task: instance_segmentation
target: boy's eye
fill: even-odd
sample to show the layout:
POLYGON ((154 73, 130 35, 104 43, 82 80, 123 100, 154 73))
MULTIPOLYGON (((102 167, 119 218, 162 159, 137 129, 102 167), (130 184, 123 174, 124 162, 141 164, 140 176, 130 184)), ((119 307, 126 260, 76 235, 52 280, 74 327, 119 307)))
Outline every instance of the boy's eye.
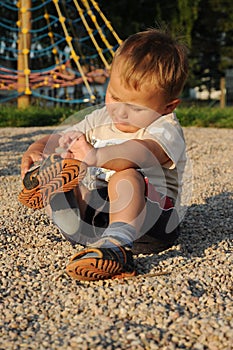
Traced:
POLYGON ((120 102, 120 99, 118 97, 111 94, 111 98, 115 101, 120 102))
POLYGON ((131 109, 135 112, 140 112, 144 110, 136 106, 131 106, 131 109))

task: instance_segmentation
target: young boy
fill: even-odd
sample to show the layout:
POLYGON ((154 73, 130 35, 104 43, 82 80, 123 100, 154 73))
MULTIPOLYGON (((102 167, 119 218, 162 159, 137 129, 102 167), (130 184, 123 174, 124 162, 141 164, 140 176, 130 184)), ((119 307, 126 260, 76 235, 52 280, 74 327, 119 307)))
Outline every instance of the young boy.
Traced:
POLYGON ((62 149, 61 158, 78 160, 87 166, 87 174, 71 192, 52 194, 49 198, 53 220, 67 239, 74 243, 80 243, 88 247, 74 255, 67 267, 67 273, 76 279, 87 280, 134 276, 136 272, 134 267, 133 254, 158 252, 172 246, 179 234, 179 221, 177 210, 180 195, 182 175, 185 162, 185 143, 181 127, 173 112, 179 103, 179 96, 183 88, 188 72, 187 52, 185 46, 161 31, 152 29, 130 36, 118 49, 113 60, 109 83, 106 94, 106 106, 96 110, 79 123, 58 135, 52 136, 52 143, 47 136, 34 143, 25 153, 22 160, 22 177, 26 174, 32 164, 42 158, 43 153, 53 152, 57 146, 62 149))

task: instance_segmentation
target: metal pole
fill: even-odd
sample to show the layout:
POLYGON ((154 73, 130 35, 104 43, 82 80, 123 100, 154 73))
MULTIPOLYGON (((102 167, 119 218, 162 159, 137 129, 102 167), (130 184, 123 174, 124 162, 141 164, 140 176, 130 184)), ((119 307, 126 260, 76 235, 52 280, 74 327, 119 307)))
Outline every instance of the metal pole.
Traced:
POLYGON ((18 47, 18 61, 17 65, 18 73, 18 93, 23 95, 18 97, 18 108, 24 108, 30 105, 30 95, 31 93, 29 85, 29 78, 30 74, 29 63, 29 58, 31 42, 31 36, 30 32, 31 26, 31 0, 21 0, 19 11, 19 24, 18 47))
POLYGON ((221 92, 220 99, 220 108, 225 108, 226 106, 226 96, 225 81, 225 77, 221 77, 220 82, 220 88, 221 92))

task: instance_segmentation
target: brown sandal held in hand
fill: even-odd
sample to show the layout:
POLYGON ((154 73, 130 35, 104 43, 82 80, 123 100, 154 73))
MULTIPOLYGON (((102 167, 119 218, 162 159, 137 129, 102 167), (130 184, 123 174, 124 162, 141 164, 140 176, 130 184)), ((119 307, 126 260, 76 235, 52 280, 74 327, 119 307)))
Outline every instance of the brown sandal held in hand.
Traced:
POLYGON ((28 207, 35 209, 40 209, 49 204, 50 199, 52 194, 60 192, 68 192, 76 187, 81 179, 85 176, 86 168, 84 164, 77 160, 71 158, 69 159, 63 159, 57 154, 52 154, 43 162, 39 165, 33 166, 26 174, 23 180, 23 185, 24 187, 18 198, 20 202, 28 207))

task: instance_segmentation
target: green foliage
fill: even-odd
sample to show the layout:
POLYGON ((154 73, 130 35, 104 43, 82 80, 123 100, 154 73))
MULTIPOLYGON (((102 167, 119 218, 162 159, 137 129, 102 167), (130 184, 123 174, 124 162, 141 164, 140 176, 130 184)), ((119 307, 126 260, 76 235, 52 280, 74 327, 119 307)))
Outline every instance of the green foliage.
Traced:
POLYGON ((188 44, 190 51, 190 73, 187 86, 191 87, 201 85, 210 90, 213 87, 218 89, 221 76, 223 76, 225 69, 232 68, 233 64, 233 0, 177 0, 173 1, 167 0, 142 0, 138 1, 130 0, 127 1, 123 0, 113 1, 99 0, 98 2, 102 10, 110 20, 115 29, 122 39, 124 39, 131 34, 149 27, 159 27, 166 28, 176 36, 181 37, 188 44))
POLYGON ((183 107, 177 108, 176 113, 179 120, 182 126, 210 127, 223 128, 233 128, 233 107, 227 107, 223 109, 215 107, 201 107, 194 106, 190 107, 183 107))
MULTIPOLYGON (((65 120, 69 117, 73 115, 75 116, 75 122, 78 122, 86 113, 84 108, 82 112, 69 108, 44 108, 32 107, 25 109, 19 109, 11 107, 4 107, 0 109, 0 127, 20 127, 43 126, 50 126, 54 125, 65 124, 65 120)), ((177 116, 183 126, 209 127, 226 128, 233 128, 233 107, 227 107, 223 109, 215 107, 199 107, 194 105, 190 107, 180 107, 176 109, 177 116)), ((70 117, 68 121, 72 121, 70 117)))
POLYGON ((8 106, 2 107, 1 105, 0 110, 0 127, 11 127, 42 126, 57 125, 64 121, 67 117, 73 114, 74 110, 66 107, 62 108, 43 108, 32 106, 28 108, 24 109, 18 109, 15 107, 6 107, 8 106))
POLYGON ((198 7, 200 0, 178 0, 178 11, 179 9, 178 25, 182 26, 184 29, 187 43, 188 43, 190 47, 192 43, 192 37, 191 35, 194 23, 198 16, 198 7))
POLYGON ((160 0, 156 1, 152 0, 142 0, 138 1, 132 0, 124 1, 126 0, 111 1, 99 0, 98 2, 102 10, 107 16, 122 39, 124 39, 130 35, 138 31, 144 30, 149 27, 165 27, 176 36, 180 36, 184 37, 186 42, 191 46, 191 33, 193 26, 198 14, 198 7, 200 0, 179 0, 175 1, 165 0, 160 0))

